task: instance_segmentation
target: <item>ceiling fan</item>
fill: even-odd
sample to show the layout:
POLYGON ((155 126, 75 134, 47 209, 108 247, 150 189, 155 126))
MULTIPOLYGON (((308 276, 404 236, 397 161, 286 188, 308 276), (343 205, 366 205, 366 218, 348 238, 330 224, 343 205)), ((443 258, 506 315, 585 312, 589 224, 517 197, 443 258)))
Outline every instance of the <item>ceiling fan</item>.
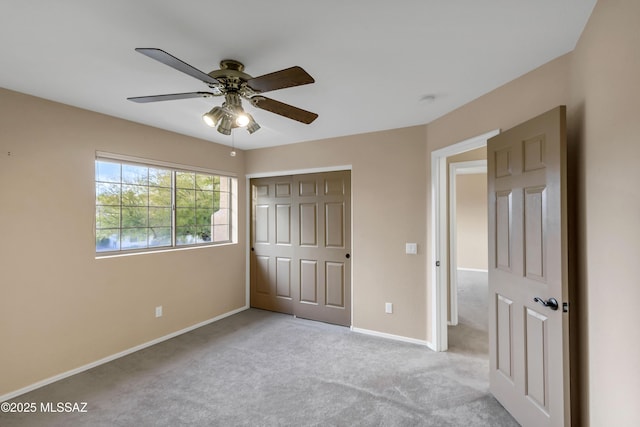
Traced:
POLYGON ((314 79, 304 70, 300 66, 296 66, 260 76, 253 77, 244 72, 244 65, 236 60, 227 59, 220 61, 220 69, 205 73, 164 51, 156 48, 135 48, 136 51, 204 82, 211 91, 205 91, 126 98, 132 102, 142 103, 204 97, 224 96, 225 100, 221 106, 216 106, 208 112, 203 115, 203 119, 209 126, 216 127, 221 134, 230 135, 233 128, 245 127, 251 135, 260 128, 251 115, 245 112, 242 107, 241 98, 248 100, 253 106, 306 124, 313 122, 319 115, 263 96, 262 93, 274 90, 314 83, 314 79))

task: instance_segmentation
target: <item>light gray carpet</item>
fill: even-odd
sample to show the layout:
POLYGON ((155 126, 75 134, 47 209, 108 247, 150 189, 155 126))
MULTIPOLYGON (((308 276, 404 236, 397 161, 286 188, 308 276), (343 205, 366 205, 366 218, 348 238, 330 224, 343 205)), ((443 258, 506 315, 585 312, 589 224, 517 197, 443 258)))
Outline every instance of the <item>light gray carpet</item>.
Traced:
POLYGON ((462 270, 457 270, 458 325, 448 327, 448 339, 450 351, 458 352, 473 353, 480 357, 488 358, 488 273, 462 270))
POLYGON ((486 356, 465 352, 435 353, 424 347, 355 333, 346 328, 295 318, 285 315, 252 309, 16 398, 14 402, 87 402, 87 413, 0 414, 0 426, 350 426, 518 426, 513 419, 487 391, 488 362, 486 356))
POLYGON ((459 321, 463 323, 469 324, 483 331, 488 331, 488 273, 484 272, 463 270, 458 270, 457 275, 459 315, 459 321))

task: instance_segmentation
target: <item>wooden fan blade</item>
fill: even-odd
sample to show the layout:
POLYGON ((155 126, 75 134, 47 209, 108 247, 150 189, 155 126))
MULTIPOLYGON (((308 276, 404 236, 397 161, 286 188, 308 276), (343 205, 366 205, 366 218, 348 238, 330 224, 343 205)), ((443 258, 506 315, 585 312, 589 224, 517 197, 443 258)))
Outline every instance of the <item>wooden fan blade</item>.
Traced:
POLYGON ((166 52, 160 49, 154 48, 136 48, 135 50, 147 56, 173 68, 215 87, 221 87, 222 83, 216 79, 190 65, 166 52))
POLYGON ((258 96, 251 98, 251 103, 256 107, 306 124, 312 123, 319 115, 290 105, 285 103, 261 96, 258 96))
POLYGON ((290 87, 291 87, 313 83, 316 81, 305 70, 298 66, 295 66, 290 68, 256 77, 248 80, 247 85, 255 91, 260 93, 290 87))
POLYGON ((161 101, 176 100, 182 99, 197 98, 201 97, 205 98, 214 96, 214 94, 209 92, 189 92, 191 93, 186 93, 170 94, 150 96, 134 97, 126 98, 129 100, 138 103, 144 103, 161 101))

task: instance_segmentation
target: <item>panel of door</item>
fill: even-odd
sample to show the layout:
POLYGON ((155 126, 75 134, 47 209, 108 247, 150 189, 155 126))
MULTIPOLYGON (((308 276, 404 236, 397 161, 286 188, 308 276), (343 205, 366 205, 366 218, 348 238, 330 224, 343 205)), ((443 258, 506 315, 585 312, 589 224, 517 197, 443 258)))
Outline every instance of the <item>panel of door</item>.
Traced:
POLYGON ((350 246, 350 171, 334 172, 294 176, 294 204, 297 209, 298 227, 296 253, 297 260, 296 273, 298 281, 294 298, 294 312, 297 316, 347 326, 351 325, 350 246))
POLYGON ((251 183, 252 193, 251 268, 251 306, 295 315, 300 317, 348 326, 351 322, 350 245, 350 170, 283 177, 252 179, 251 183))
POLYGON ((264 178, 251 181, 252 200, 251 229, 250 286, 250 303, 252 307, 285 313, 293 314, 293 295, 294 235, 295 229, 292 222, 293 207, 292 176, 264 178))
POLYGON ((566 194, 566 111, 563 105, 489 139, 487 147, 488 167, 489 244, 489 293, 490 390, 506 409, 524 426, 570 426, 568 313, 564 312, 563 302, 569 301, 568 287, 566 194))

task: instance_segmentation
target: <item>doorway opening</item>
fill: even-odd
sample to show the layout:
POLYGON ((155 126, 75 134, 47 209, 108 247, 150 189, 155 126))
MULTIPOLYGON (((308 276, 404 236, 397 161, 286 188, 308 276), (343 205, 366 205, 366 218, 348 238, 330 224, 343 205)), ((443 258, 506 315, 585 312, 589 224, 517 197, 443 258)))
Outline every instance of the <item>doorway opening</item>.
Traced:
POLYGON ((455 351, 479 353, 488 355, 488 256, 486 146, 447 158, 449 172, 448 177, 449 266, 448 295, 449 299, 448 312, 448 339, 449 349, 455 351))
POLYGON ((431 333, 432 337, 431 348, 437 351, 445 351, 449 348, 448 329, 450 318, 449 290, 451 266, 450 259, 451 251, 448 207, 449 193, 448 189, 449 173, 447 160, 457 155, 486 147, 488 139, 498 134, 500 130, 495 130, 432 152, 431 161, 432 199, 432 231, 434 236, 432 249, 431 302, 431 333))

